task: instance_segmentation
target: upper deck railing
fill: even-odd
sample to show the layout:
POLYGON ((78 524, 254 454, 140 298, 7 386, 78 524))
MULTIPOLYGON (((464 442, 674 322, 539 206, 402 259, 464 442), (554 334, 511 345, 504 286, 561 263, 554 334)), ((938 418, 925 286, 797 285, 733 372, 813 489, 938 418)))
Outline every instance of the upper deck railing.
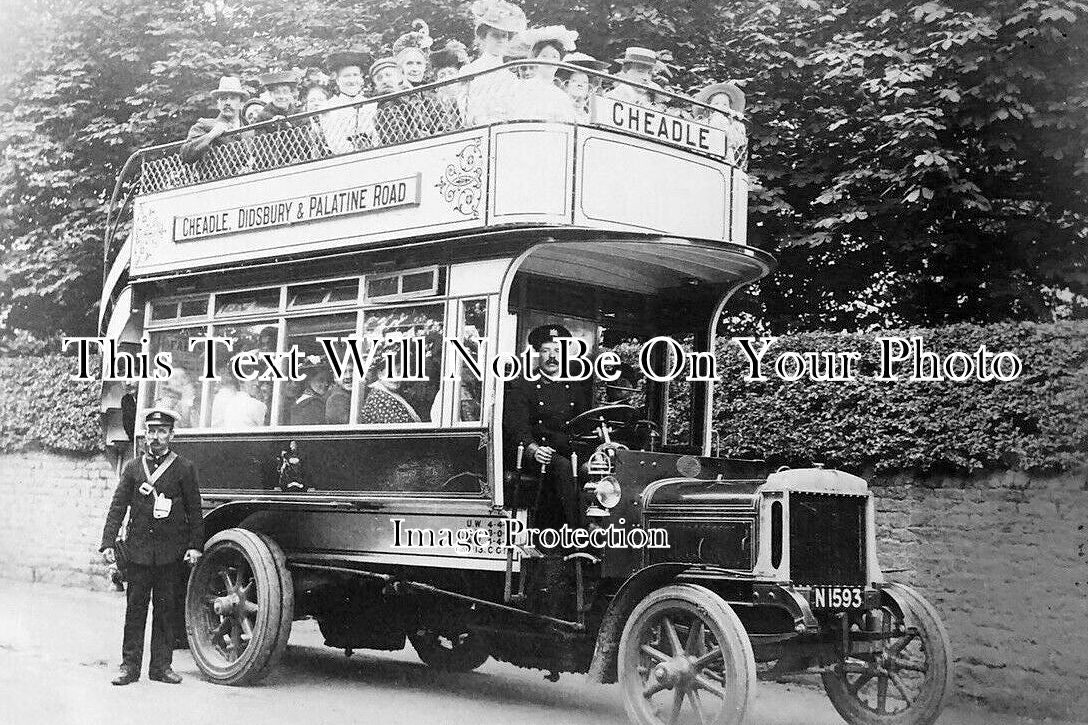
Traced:
POLYGON ((512 61, 497 68, 311 112, 274 119, 226 132, 198 158, 187 158, 182 140, 137 151, 140 171, 137 194, 149 194, 437 136, 451 132, 503 122, 536 120, 594 125, 652 138, 741 167, 745 164, 747 149, 743 120, 739 115, 664 89, 634 83, 585 68, 553 61, 512 61), (579 104, 557 85, 538 74, 567 71, 586 75, 591 89, 584 104, 579 104))

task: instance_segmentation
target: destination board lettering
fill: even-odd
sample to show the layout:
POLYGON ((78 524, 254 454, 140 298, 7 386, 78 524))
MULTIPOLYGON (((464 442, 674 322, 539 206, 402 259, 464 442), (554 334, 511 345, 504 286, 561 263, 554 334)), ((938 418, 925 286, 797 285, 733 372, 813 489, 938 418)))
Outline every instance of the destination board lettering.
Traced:
POLYGON ((278 201, 220 210, 204 214, 179 216, 174 219, 174 241, 183 242, 224 234, 271 228, 305 222, 420 204, 421 174, 403 178, 369 183, 348 189, 327 192, 278 201))
POLYGON ((701 123, 616 100, 596 96, 594 103, 594 123, 600 124, 685 148, 720 155, 726 155, 727 144, 725 131, 701 123))

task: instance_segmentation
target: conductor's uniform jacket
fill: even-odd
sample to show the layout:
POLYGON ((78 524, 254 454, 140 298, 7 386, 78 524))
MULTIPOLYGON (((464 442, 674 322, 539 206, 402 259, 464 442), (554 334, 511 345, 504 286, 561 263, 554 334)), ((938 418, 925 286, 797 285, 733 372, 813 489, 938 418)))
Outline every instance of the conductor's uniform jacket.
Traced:
MULTIPOLYGON (((127 532, 129 556, 132 563, 148 566, 164 565, 181 561, 187 549, 202 550, 204 540, 204 533, 199 490, 196 472, 191 462, 175 454, 175 460, 161 475, 154 485, 155 492, 173 500, 169 516, 159 519, 154 518, 155 493, 141 493, 140 488, 147 480, 142 462, 146 456, 137 457, 125 465, 111 503, 103 533, 101 549, 112 547, 127 509, 131 509, 127 532)), ((158 466, 150 459, 147 466, 153 475, 158 466)))

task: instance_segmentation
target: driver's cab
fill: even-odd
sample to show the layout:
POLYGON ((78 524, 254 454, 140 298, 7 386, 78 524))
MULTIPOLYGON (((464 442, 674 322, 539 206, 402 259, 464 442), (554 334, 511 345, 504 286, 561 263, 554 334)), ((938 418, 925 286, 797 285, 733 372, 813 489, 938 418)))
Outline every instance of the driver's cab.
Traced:
MULTIPOLYGON (((520 352, 526 348, 529 332, 540 325, 561 325, 586 344, 590 360, 613 350, 623 362, 620 379, 609 383, 594 378, 584 383, 590 410, 604 413, 578 417, 571 426, 579 461, 584 463, 604 442, 638 450, 699 455, 709 455, 709 383, 689 381, 692 354, 712 350, 712 327, 726 298, 759 268, 760 261, 734 246, 673 239, 631 241, 556 242, 539 245, 525 255, 504 287, 506 303, 505 347, 520 352), (643 374, 647 366, 671 380, 654 382, 643 374), (669 338, 650 345, 646 355, 640 355, 654 338, 669 338)), ((504 441, 502 466, 507 482, 518 467, 514 447, 504 441)))

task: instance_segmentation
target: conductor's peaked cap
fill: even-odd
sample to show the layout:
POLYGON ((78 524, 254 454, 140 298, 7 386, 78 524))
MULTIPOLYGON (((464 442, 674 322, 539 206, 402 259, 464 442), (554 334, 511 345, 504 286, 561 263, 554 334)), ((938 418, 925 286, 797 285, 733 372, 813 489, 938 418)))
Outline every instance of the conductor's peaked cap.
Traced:
POLYGON ((554 324, 549 324, 536 327, 528 334, 528 343, 535 349, 539 350, 543 344, 555 341, 561 338, 568 338, 573 337, 572 333, 562 325, 554 324))

